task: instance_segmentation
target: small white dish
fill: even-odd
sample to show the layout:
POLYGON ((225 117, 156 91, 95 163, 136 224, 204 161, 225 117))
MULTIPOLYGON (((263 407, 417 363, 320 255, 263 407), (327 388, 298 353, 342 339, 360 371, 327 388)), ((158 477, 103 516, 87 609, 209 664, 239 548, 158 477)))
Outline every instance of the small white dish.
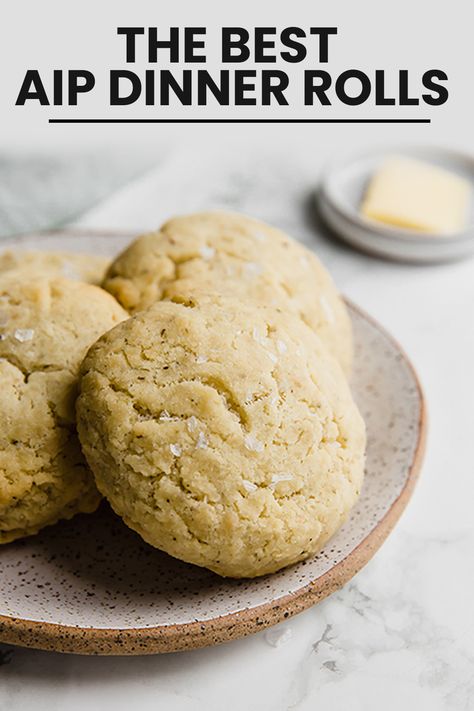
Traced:
POLYGON ((328 226, 345 241, 356 247, 372 254, 396 260, 423 263, 434 263, 460 259, 474 254, 474 157, 454 150, 436 147, 407 147, 395 146, 374 151, 335 162, 324 175, 316 196, 319 211, 328 226), (369 180, 387 157, 396 155, 421 160, 453 172, 471 183, 472 191, 468 226, 464 231, 447 235, 428 234, 392 226, 366 218, 359 213, 360 205, 369 180))

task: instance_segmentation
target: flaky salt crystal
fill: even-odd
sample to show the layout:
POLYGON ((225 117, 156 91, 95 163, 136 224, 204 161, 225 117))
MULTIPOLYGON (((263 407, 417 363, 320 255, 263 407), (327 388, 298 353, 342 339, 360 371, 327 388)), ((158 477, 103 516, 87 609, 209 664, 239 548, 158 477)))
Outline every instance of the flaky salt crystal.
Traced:
POLYGON ((208 442, 204 432, 200 431, 198 437, 198 439, 196 444, 196 448, 199 449, 206 449, 208 445, 208 442))
POLYGON ((269 351, 266 351, 266 353, 270 360, 275 364, 279 361, 278 360, 277 356, 269 351))
POLYGON ((252 434, 248 434, 250 435, 245 436, 244 441, 245 447, 250 451, 258 452, 262 452, 264 448, 263 442, 258 441, 252 434))
POLYGON ((258 328, 259 327, 254 327, 252 330, 252 338, 258 343, 262 345, 265 343, 265 338, 258 328))
POLYGON ((270 486, 271 489, 275 489, 276 486, 281 482, 290 481, 294 478, 292 474, 290 473, 280 473, 272 476, 271 482, 269 486, 270 486))
POLYGON ((180 418, 170 415, 170 414, 167 410, 163 410, 160 415, 159 418, 160 421, 178 421, 179 419, 180 418))
POLYGON ((245 274, 249 277, 255 277, 261 274, 263 270, 263 267, 259 264, 255 262, 250 262, 246 263, 244 268, 245 272, 245 274))
POLYGON ((25 342, 32 340, 32 339, 34 335, 34 330, 32 329, 16 329, 14 332, 14 338, 18 341, 22 343, 25 342))
POLYGON ((252 482, 248 481, 250 480, 242 479, 242 483, 245 489, 250 493, 252 493, 256 491, 258 487, 252 482))
POLYGON ((188 420, 187 424, 187 428, 190 433, 194 432, 198 426, 198 422, 195 416, 191 416, 188 420))
POLYGON ((196 358, 196 363, 199 364, 203 364, 207 362, 207 357, 202 355, 198 355, 196 358))
POLYGON ((173 455, 177 457, 180 457, 182 453, 182 449, 180 445, 178 444, 170 444, 170 450, 173 455))
POLYGON ((207 245, 203 245, 199 250, 201 255, 204 260, 208 260, 212 259, 215 255, 215 248, 211 247, 207 245))

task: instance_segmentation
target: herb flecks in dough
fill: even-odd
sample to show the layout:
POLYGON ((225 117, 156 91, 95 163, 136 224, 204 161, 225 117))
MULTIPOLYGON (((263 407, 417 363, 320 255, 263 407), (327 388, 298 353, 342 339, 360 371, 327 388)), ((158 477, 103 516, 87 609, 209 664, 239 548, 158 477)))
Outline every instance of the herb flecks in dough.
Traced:
MULTIPOLYGON (((108 294, 97 287, 50 276, 29 272, 28 277, 20 280, 18 271, 13 267, 0 274, 0 299, 2 311, 11 336, 0 340, 0 544, 34 533, 61 518, 69 518, 79 511, 90 512, 96 508, 100 498, 80 448, 76 432, 74 407, 80 363, 90 345, 104 332, 126 318, 126 313, 108 294)), ((0 258, 0 271, 6 262, 0 258)))
POLYGON ((204 293, 219 293, 235 297, 248 304, 267 305, 297 314, 323 341, 348 374, 350 370, 352 355, 352 339, 350 322, 346 308, 329 275, 314 254, 279 230, 247 216, 224 212, 208 212, 174 218, 163 225, 160 230, 141 236, 114 260, 108 271, 103 284, 130 313, 137 313, 159 300, 171 300, 180 303, 190 303, 204 293))
POLYGON ((178 558, 200 565, 226 576, 249 577, 272 572, 312 554, 338 529, 358 496, 363 478, 365 429, 341 369, 318 338, 300 319, 272 308, 244 303, 236 297, 195 295, 192 307, 169 301, 158 302, 103 336, 91 349, 82 366, 81 393, 78 402, 78 428, 83 448, 100 489, 117 513, 148 542, 178 558), (198 353, 210 354, 206 363, 196 363, 198 353), (268 352, 280 352, 277 363, 270 362, 268 352), (286 343, 286 350, 277 347, 280 341, 286 343), (255 329, 264 340, 253 338, 255 329))

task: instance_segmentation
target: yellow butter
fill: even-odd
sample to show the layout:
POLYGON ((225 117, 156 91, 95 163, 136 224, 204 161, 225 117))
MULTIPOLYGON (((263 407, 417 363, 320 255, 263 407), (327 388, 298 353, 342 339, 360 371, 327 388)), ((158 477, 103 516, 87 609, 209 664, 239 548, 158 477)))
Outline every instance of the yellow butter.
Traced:
POLYGON ((469 182, 450 172, 427 163, 411 159, 394 157, 386 160, 371 180, 361 206, 361 214, 372 219, 393 225, 426 233, 445 234, 457 232, 465 228, 467 224, 471 187, 469 182))

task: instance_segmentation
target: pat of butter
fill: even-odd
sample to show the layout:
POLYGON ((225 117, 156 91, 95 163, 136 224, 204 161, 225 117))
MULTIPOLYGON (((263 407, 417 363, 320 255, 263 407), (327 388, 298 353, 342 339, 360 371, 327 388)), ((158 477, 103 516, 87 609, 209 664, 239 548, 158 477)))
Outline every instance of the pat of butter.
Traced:
POLYGON ((394 157, 386 160, 371 180, 361 206, 362 215, 375 220, 413 230, 438 234, 448 234, 462 230, 467 224, 471 187, 469 182, 450 172, 427 163, 411 159, 394 157))

